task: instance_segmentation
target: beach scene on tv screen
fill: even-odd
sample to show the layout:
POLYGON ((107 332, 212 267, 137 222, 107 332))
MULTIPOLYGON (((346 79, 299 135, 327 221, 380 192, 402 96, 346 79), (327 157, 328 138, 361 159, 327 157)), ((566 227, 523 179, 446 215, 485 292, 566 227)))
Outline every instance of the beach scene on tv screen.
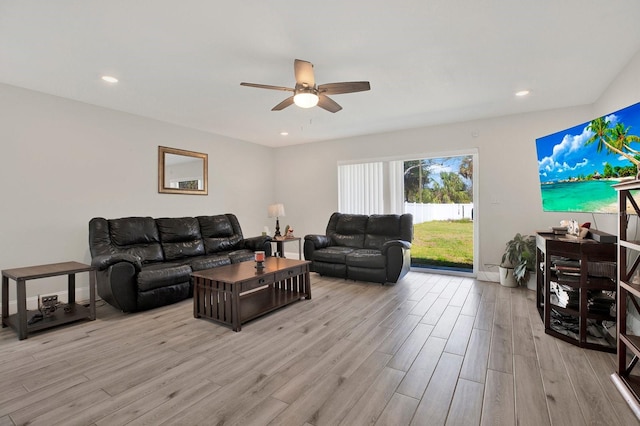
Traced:
POLYGON ((536 139, 536 144, 543 211, 570 212, 617 213, 617 192, 613 186, 625 180, 632 180, 636 178, 640 161, 640 102, 628 107, 556 133, 536 139))

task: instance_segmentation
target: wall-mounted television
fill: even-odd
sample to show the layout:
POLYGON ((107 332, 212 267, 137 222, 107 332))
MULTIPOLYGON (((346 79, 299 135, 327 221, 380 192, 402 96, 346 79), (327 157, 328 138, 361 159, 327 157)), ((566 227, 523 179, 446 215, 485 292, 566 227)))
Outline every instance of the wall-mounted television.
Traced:
POLYGON ((635 179, 640 161, 640 130, 640 102, 636 104, 559 132, 536 139, 536 144, 543 211, 556 212, 617 213, 617 192, 612 186, 624 180, 635 179))

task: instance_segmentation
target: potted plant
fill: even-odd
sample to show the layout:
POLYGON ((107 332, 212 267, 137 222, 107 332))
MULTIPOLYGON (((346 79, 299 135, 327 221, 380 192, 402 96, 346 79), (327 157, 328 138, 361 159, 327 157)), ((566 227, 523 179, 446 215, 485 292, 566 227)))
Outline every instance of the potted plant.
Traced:
POLYGON ((521 285, 527 282, 530 273, 535 270, 536 248, 535 236, 525 235, 518 233, 511 240, 506 243, 505 249, 499 266, 500 276, 500 283, 505 286, 514 287, 521 285))

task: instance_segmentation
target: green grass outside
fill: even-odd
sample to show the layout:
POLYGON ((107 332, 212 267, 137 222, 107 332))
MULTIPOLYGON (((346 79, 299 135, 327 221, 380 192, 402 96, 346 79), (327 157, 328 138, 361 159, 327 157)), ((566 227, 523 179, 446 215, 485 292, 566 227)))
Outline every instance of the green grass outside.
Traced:
POLYGON ((412 266, 425 267, 443 267, 473 269, 473 222, 469 220, 460 220, 458 221, 438 221, 424 222, 414 226, 414 238, 411 250, 411 260, 412 266))

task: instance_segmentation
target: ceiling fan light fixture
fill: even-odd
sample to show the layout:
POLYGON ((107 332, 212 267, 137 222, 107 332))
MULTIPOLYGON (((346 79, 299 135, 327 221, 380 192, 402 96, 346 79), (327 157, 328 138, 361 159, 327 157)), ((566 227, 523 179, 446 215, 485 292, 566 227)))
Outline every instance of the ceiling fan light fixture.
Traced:
POLYGON ((298 106, 302 108, 310 108, 315 106, 318 104, 319 98, 315 93, 303 92, 299 92, 294 95, 294 103, 298 106))

